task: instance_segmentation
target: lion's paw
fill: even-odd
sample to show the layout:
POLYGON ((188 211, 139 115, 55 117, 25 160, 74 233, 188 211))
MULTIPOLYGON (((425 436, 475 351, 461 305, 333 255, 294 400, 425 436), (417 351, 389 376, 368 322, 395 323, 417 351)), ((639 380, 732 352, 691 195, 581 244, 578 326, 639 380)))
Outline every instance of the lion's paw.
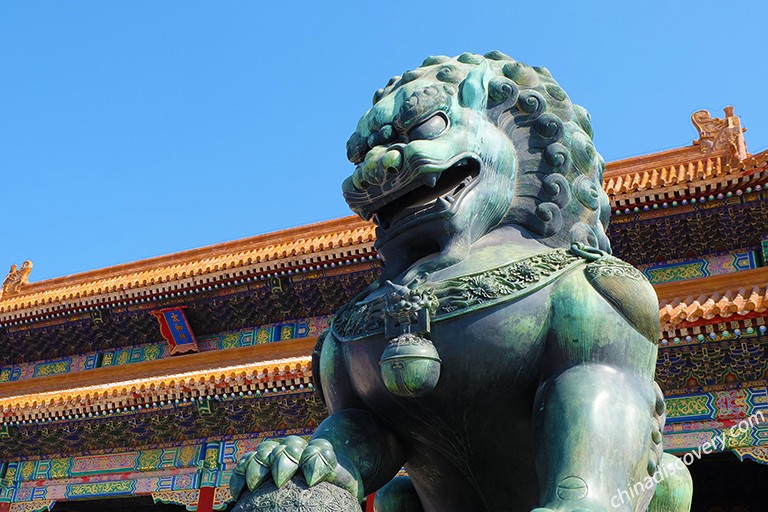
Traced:
POLYGON ((288 483, 302 477, 307 486, 311 488, 323 482, 327 482, 343 489, 354 496, 361 493, 360 481, 356 471, 348 464, 341 465, 330 442, 324 439, 314 439, 308 443, 299 436, 288 436, 279 443, 271 440, 263 442, 252 452, 245 454, 238 463, 232 474, 230 481, 230 489, 232 496, 237 498, 246 488, 252 491, 262 486, 271 479, 278 490, 288 483))

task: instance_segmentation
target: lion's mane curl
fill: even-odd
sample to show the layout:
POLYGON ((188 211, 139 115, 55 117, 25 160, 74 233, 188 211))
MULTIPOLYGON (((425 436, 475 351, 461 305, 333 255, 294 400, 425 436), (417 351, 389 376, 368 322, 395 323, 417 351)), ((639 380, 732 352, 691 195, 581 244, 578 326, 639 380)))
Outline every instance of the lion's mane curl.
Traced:
POLYGON ((546 68, 525 65, 497 51, 483 55, 465 53, 454 58, 439 56, 427 58, 420 67, 390 80, 386 87, 378 90, 374 96, 374 103, 404 84, 428 76, 458 89, 471 70, 486 61, 494 76, 488 84, 487 118, 506 134, 515 147, 518 161, 515 196, 500 225, 509 224, 519 225, 537 235, 542 242, 552 247, 566 247, 576 243, 610 252, 610 243, 605 233, 610 215, 609 200, 602 187, 604 162, 592 143, 593 134, 589 115, 584 108, 573 103, 546 68))

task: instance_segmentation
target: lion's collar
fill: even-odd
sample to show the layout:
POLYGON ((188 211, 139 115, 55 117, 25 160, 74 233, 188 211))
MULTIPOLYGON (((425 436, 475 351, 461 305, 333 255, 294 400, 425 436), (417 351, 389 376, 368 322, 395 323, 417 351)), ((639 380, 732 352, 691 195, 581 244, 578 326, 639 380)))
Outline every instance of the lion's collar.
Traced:
POLYGON ((513 261, 497 267, 479 272, 437 281, 430 281, 424 276, 415 279, 406 285, 399 285, 386 281, 386 293, 373 298, 347 304, 334 318, 331 328, 338 339, 350 341, 380 334, 393 323, 399 325, 421 325, 426 314, 429 322, 438 322, 518 299, 539 290, 574 268, 595 259, 595 255, 576 248, 551 250, 513 261))

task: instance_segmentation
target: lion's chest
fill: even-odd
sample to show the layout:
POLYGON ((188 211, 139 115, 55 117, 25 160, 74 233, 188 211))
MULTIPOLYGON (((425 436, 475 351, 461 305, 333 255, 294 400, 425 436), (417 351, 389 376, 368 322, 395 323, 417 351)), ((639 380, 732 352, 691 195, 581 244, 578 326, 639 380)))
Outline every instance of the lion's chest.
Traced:
POLYGON ((333 337, 339 343, 342 362, 354 391, 369 409, 405 437, 426 435, 420 428, 428 418, 437 418, 438 434, 427 435, 422 442, 443 436, 454 438, 473 435, 475 423, 500 425, 529 416, 533 397, 537 387, 549 329, 551 290, 560 277, 582 265, 582 259, 566 250, 557 249, 527 256, 503 265, 469 274, 445 277, 439 280, 417 279, 408 283, 386 283, 361 300, 342 309, 332 324, 333 337), (439 366, 439 379, 419 383, 410 370, 413 360, 439 366))
POLYGON ((343 358, 354 390, 370 410, 391 426, 402 436, 418 438, 425 435, 421 442, 428 443, 437 438, 419 429, 427 418, 437 418, 441 436, 473 435, 475 421, 486 423, 491 415, 501 425, 518 417, 521 409, 528 414, 537 385, 547 332, 549 303, 546 289, 522 300, 485 309, 433 324, 427 337, 433 345, 440 360, 440 376, 434 389, 420 397, 397 396, 388 389, 383 379, 381 359, 391 340, 382 332, 364 339, 341 341, 343 358))

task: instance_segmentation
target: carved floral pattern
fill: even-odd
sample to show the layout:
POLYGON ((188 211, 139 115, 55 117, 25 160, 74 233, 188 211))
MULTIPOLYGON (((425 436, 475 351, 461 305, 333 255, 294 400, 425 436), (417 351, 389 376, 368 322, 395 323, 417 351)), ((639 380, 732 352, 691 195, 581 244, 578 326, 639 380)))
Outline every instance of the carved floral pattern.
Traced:
POLYGON ((418 335, 415 335, 410 333, 406 333, 390 340, 387 347, 409 347, 413 346, 424 347, 434 347, 433 343, 430 340, 418 335))
POLYGON ((593 279, 600 276, 623 278, 640 281, 646 280, 644 274, 631 265, 617 258, 607 255, 586 266, 585 272, 588 278, 593 279))
POLYGON ((352 339, 365 337, 384 331, 385 315, 399 318, 412 316, 425 309, 437 320, 466 314, 476 309, 513 300, 533 292, 549 283, 566 270, 585 260, 566 249, 558 249, 549 252, 528 257, 497 268, 466 276, 435 282, 427 282, 422 278, 406 286, 387 283, 394 290, 383 297, 351 304, 342 309, 333 321, 333 329, 339 339, 352 339))
POLYGON ((478 274, 444 281, 435 284, 435 293, 439 300, 440 305, 437 311, 437 316, 445 315, 456 316, 489 302, 495 303, 512 300, 528 294, 551 282, 559 273, 574 263, 581 262, 581 258, 564 249, 560 249, 551 252, 537 255, 494 269, 478 274))

